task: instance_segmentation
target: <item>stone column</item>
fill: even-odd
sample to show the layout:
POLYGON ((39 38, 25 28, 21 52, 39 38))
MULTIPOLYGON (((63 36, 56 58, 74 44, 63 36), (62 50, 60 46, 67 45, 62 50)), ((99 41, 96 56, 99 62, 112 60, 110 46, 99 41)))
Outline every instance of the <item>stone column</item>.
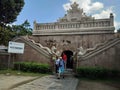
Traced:
POLYGON ((114 18, 113 13, 110 13, 110 26, 114 26, 114 18))
POLYGON ((36 19, 33 24, 34 24, 34 28, 33 26, 34 29, 32 30, 36 30, 36 19))

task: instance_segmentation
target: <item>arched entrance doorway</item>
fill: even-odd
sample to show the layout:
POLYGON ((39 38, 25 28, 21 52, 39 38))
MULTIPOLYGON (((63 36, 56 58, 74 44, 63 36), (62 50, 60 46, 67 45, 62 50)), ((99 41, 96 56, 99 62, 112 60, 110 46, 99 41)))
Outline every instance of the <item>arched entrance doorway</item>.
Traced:
POLYGON ((66 50, 62 52, 62 56, 64 52, 64 55, 65 53, 67 57, 67 61, 66 68, 74 69, 73 68, 73 52, 69 50, 66 50))

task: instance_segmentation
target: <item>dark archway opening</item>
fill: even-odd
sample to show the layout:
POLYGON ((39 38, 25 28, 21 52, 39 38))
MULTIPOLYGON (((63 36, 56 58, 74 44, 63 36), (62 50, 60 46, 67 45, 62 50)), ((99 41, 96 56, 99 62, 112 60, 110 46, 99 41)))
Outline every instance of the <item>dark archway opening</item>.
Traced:
POLYGON ((66 51, 63 51, 62 56, 64 52, 65 55, 66 53, 67 58, 67 62, 66 67, 67 68, 73 69, 73 52, 69 50, 64 50, 66 51))

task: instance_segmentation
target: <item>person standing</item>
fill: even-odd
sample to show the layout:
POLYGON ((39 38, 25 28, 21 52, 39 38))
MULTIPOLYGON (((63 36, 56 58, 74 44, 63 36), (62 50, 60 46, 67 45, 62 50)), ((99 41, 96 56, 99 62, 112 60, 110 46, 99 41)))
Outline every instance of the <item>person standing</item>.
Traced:
POLYGON ((73 57, 74 56, 70 55, 70 68, 73 68, 73 57))
POLYGON ((61 75, 64 79, 64 72, 65 64, 63 59, 61 58, 63 57, 60 57, 59 64, 59 68, 58 73, 59 71, 58 75, 58 79, 60 79, 61 75))
POLYGON ((57 59, 55 61, 55 71, 57 75, 59 68, 59 62, 60 60, 57 56, 57 59))
POLYGON ((64 53, 63 52, 62 58, 64 61, 65 65, 65 69, 66 69, 67 59, 67 55, 64 53))

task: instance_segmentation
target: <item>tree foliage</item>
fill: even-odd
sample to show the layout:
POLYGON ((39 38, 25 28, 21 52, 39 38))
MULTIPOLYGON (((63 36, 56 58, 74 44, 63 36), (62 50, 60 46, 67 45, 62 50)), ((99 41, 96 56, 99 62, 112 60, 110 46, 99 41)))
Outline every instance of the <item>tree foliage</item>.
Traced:
POLYGON ((30 28, 30 22, 29 24, 28 20, 24 20, 26 21, 22 24, 20 25, 13 25, 12 27, 12 31, 15 31, 16 32, 16 36, 18 36, 31 35, 32 33, 32 28, 30 28))
POLYGON ((23 24, 19 25, 15 25, 3 27, 0 26, 0 46, 1 44, 4 45, 8 45, 8 42, 13 38, 17 36, 31 35, 32 33, 32 28, 30 28, 30 24, 27 19, 23 24))
POLYGON ((14 37, 15 33, 16 32, 11 31, 9 28, 8 26, 8 28, 4 28, 0 26, 0 45, 7 45, 8 41, 12 39, 14 37))
POLYGON ((16 21, 17 16, 18 16, 22 9, 24 5, 24 0, 0 0, 0 25, 8 24, 13 22, 16 21))

